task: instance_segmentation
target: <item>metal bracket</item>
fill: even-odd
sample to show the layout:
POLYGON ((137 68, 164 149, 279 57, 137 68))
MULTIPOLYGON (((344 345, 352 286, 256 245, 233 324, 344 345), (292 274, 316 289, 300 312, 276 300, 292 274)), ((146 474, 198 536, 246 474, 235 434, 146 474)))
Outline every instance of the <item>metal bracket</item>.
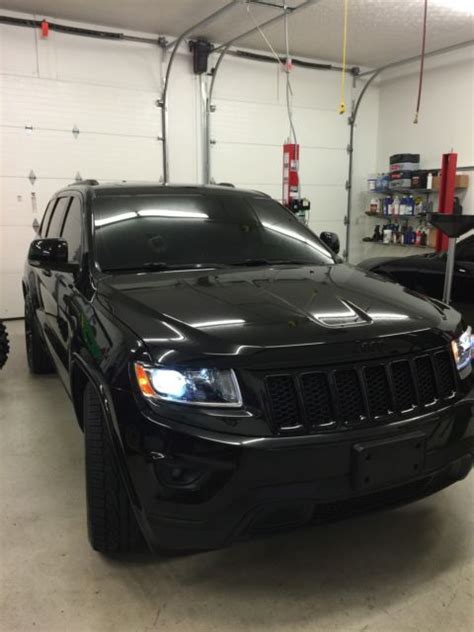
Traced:
POLYGON ((157 99, 155 102, 155 106, 159 108, 163 108, 164 106, 164 101, 161 99, 157 99))
POLYGON ((214 139, 210 139, 209 143, 211 144, 209 145, 216 145, 217 141, 214 139))
POLYGON ((344 217, 343 224, 346 226, 348 226, 350 222, 349 223, 349 219, 347 215, 345 216, 344 217))
POLYGON ((72 133, 75 139, 77 139, 77 138, 80 133, 80 131, 76 124, 75 126, 74 124, 73 130, 72 128, 72 133))
POLYGON ((348 191, 351 187, 351 183, 347 180, 346 179, 345 186, 346 191, 348 191))
POLYGON ((158 45, 162 48, 166 48, 168 44, 168 40, 164 36, 160 36, 158 39, 158 45))
POLYGON ((34 171, 32 170, 30 170, 30 172, 28 176, 29 182, 30 180, 31 185, 34 185, 35 181, 36 181, 37 177, 34 171))
POLYGON ((25 130, 27 133, 31 133, 33 130, 33 126, 31 125, 25 125, 25 130))
POLYGON ((350 154, 353 152, 353 146, 350 144, 348 144, 346 148, 347 153, 350 154))
POLYGON ((216 111, 217 107, 216 105, 210 105, 209 107, 209 111, 213 113, 216 111))

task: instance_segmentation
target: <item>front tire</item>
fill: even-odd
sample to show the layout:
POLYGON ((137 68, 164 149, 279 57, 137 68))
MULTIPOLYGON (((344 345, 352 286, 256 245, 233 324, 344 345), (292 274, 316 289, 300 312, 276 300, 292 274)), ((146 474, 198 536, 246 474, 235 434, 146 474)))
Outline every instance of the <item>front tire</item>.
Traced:
POLYGON ((10 349, 8 336, 6 328, 4 324, 0 320, 0 370, 4 366, 7 360, 9 353, 10 349))
POLYGON ((44 374, 54 372, 54 365, 42 339, 41 339, 38 326, 30 299, 26 295, 25 300, 25 329, 26 349, 28 365, 32 373, 37 374, 44 374))
POLYGON ((99 398, 90 382, 85 388, 83 404, 83 414, 85 441, 85 460, 88 530, 90 543, 95 550, 107 555, 129 552, 136 549, 141 540, 141 536, 131 503, 122 481, 104 419, 99 398))

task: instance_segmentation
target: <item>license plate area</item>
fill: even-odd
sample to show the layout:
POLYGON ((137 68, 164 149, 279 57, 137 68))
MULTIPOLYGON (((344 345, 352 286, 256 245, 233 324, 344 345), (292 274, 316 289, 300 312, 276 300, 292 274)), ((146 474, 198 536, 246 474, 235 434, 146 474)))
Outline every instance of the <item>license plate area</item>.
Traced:
POLYGON ((368 442, 358 443, 353 446, 352 461, 352 477, 353 487, 357 490, 368 490, 381 487, 415 478, 421 474, 424 468, 426 445, 426 436, 421 432, 415 432, 400 438, 394 438, 368 442))

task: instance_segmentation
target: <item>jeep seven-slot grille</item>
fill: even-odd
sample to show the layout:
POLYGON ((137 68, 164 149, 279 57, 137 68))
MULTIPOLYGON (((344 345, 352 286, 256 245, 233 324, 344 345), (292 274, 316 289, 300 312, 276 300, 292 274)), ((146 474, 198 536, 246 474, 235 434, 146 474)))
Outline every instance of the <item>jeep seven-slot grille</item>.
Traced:
POLYGON ((274 430, 278 432, 314 432, 332 428, 357 427, 379 422, 383 423, 401 417, 406 413, 428 411, 440 406, 455 395, 456 384, 453 360, 448 350, 442 349, 424 353, 412 358, 339 368, 282 372, 266 375, 265 379, 274 430))

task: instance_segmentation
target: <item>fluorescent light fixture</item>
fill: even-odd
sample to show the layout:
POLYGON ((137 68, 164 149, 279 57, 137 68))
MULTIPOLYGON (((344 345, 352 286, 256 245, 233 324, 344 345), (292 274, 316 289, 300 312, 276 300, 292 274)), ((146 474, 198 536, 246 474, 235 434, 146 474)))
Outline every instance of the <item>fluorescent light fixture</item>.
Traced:
POLYGON ((246 321, 242 319, 228 319, 224 320, 206 321, 200 322, 190 323, 190 326, 197 328, 216 327, 235 325, 243 325, 246 321))
POLYGON ((174 218, 197 219, 208 219, 209 217, 206 213, 194 211, 166 210, 168 209, 144 209, 137 212, 140 217, 161 217, 174 218))
POLYGON ((120 222, 136 218, 138 214, 135 212, 125 212, 107 218, 95 220, 95 227, 100 227, 120 222))

